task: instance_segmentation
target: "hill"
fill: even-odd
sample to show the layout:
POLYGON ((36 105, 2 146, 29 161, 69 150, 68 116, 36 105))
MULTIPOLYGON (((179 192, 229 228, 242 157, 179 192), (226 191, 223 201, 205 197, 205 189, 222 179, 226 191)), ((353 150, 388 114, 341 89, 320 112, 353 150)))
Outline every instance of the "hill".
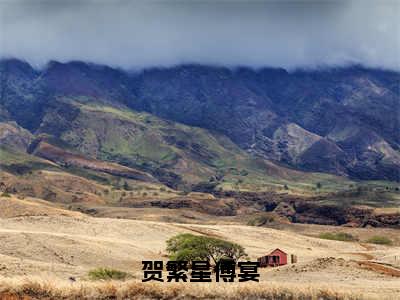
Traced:
POLYGON ((227 137, 219 133, 162 119, 147 113, 134 111, 126 107, 115 107, 86 100, 62 97, 58 97, 52 105, 45 112, 39 127, 31 133, 13 121, 0 122, 2 149, 2 164, 5 171, 18 175, 28 173, 34 169, 40 169, 39 160, 42 167, 62 169, 90 179, 101 177, 106 173, 122 180, 132 179, 137 181, 158 182, 175 189, 191 189, 209 185, 212 189, 230 189, 234 187, 245 189, 283 188, 284 183, 303 190, 309 190, 321 181, 326 188, 340 186, 351 181, 340 177, 318 173, 304 173, 252 155, 240 148, 227 137), (67 119, 70 113, 74 114, 74 120, 67 119), (89 176, 90 172, 97 175, 89 176))

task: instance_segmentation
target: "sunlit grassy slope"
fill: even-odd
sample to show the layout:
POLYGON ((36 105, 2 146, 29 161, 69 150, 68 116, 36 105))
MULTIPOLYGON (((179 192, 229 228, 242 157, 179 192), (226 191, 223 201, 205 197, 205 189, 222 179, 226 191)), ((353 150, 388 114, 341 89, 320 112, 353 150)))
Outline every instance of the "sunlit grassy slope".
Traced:
POLYGON ((222 189, 263 190, 267 188, 280 190, 286 185, 292 190, 314 191, 317 183, 321 183, 320 191, 336 190, 349 185, 351 181, 340 177, 327 174, 296 171, 261 159, 252 157, 233 143, 230 139, 217 133, 168 121, 143 112, 136 112, 128 109, 90 103, 74 102, 75 106, 79 107, 80 112, 73 125, 61 135, 62 139, 75 147, 82 153, 104 160, 114 161, 129 166, 138 167, 151 172, 166 172, 176 174, 183 183, 193 183, 213 181, 222 189))

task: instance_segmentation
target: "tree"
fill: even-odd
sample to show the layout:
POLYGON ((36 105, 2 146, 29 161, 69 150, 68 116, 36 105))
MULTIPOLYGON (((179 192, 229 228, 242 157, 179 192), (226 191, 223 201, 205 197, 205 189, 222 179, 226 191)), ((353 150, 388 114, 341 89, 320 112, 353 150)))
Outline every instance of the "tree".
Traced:
POLYGON ((316 185, 317 189, 321 189, 322 185, 320 182, 317 182, 316 185))
POLYGON ((243 257, 247 256, 244 249, 241 245, 231 242, 216 238, 186 234, 180 234, 174 237, 173 237, 167 241, 167 250, 170 254, 170 260, 186 261, 190 262, 194 260, 212 260, 216 264, 222 259, 228 259, 236 261, 243 257))

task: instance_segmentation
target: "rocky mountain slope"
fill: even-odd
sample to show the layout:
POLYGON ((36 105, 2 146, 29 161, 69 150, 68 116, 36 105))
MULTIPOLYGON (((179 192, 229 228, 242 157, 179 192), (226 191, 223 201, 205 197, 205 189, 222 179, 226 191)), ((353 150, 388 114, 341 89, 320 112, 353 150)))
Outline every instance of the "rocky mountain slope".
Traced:
POLYGON ((260 174, 291 180, 301 174, 282 166, 308 171, 315 171, 347 176, 358 179, 381 179, 398 181, 400 177, 399 90, 400 73, 355 67, 310 71, 289 72, 279 69, 252 70, 245 68, 232 69, 193 65, 150 69, 132 73, 108 67, 78 62, 63 63, 51 62, 42 70, 36 70, 26 63, 18 60, 2 60, 0 64, 1 80, 0 103, 0 119, 3 123, 1 134, 2 145, 24 148, 39 146, 38 140, 45 138, 54 144, 91 159, 108 161, 146 172, 171 186, 186 182, 198 182, 227 175, 250 173, 251 181, 260 174))

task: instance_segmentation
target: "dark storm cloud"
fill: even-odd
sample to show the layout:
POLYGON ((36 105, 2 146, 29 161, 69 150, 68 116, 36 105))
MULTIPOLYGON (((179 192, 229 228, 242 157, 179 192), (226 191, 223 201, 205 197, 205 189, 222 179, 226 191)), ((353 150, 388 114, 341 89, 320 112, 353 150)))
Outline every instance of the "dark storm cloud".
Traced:
POLYGON ((0 55, 23 58, 36 65, 42 65, 51 59, 64 61, 73 60, 83 60, 131 68, 150 66, 165 66, 189 62, 205 64, 261 66, 276 66, 288 68, 301 67, 313 67, 321 65, 340 65, 354 63, 400 70, 399 54, 400 50, 400 5, 398 1, 294 1, 290 2, 276 1, 261 2, 257 1, 216 1, 212 2, 198 1, 124 1, 56 0, 52 1, 2 0, 0 4, 0 55))

